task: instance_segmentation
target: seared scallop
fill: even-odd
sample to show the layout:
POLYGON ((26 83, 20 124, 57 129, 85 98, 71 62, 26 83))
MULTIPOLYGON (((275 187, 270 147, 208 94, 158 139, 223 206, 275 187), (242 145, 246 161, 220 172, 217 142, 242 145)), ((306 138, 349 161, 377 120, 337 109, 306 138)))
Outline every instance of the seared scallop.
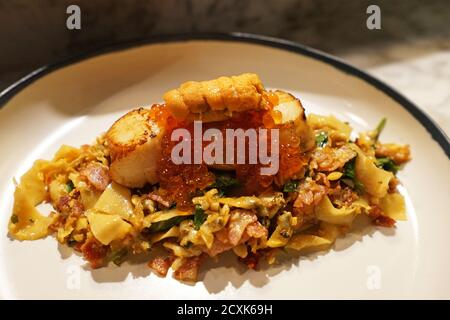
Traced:
POLYGON ((306 151, 312 149, 315 144, 314 134, 307 121, 304 108, 299 100, 290 94, 279 90, 274 91, 278 98, 278 104, 274 108, 275 111, 279 111, 281 115, 281 124, 292 124, 283 129, 286 135, 294 135, 300 138, 301 151, 306 151))
POLYGON ((157 167, 158 161, 161 156, 161 140, 164 133, 164 127, 160 126, 152 117, 149 109, 140 108, 129 112, 116 121, 108 131, 105 136, 109 149, 111 157, 110 174, 112 180, 124 186, 132 188, 142 187, 148 183, 153 184, 158 182, 157 167))

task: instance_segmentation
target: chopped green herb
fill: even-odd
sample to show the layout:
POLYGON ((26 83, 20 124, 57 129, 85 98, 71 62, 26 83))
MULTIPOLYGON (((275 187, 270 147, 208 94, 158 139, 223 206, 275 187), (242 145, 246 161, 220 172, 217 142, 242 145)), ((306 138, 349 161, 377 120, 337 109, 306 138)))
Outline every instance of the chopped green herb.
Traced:
POLYGON ((319 147, 323 147, 327 144, 328 140, 328 136, 326 132, 322 131, 323 132, 318 133, 315 138, 316 144, 319 147))
POLYGON ((112 252, 109 258, 109 260, 113 262, 115 265, 120 266, 125 260, 128 250, 125 248, 119 250, 118 251, 112 252))
POLYGON ((70 193, 75 187, 72 181, 70 180, 69 180, 66 185, 67 192, 70 193))
POLYGON ((240 185, 240 181, 235 178, 234 178, 228 174, 218 174, 217 173, 215 182, 211 185, 210 184, 209 188, 214 188, 218 189, 220 197, 228 193, 231 189, 240 185))
POLYGON ((10 219, 10 220, 13 224, 17 224, 19 221, 19 219, 17 215, 15 214, 13 214, 10 219))
POLYGON ((149 233, 154 233, 159 232, 166 231, 175 226, 179 224, 184 220, 188 218, 190 216, 177 216, 170 219, 153 223, 147 228, 149 233))
POLYGON ((355 179, 355 190, 359 193, 363 193, 365 191, 365 187, 364 186, 359 180, 355 179))
POLYGON ((344 167, 343 177, 350 178, 348 179, 354 180, 355 176, 355 159, 357 158, 353 158, 353 159, 347 162, 344 166, 344 167))
POLYGON ((343 182, 355 190, 360 193, 364 191, 364 185, 357 179, 355 171, 355 163, 356 157, 344 164, 344 169, 342 179, 341 181, 343 182))
POLYGON ((200 205, 197 204, 195 207, 194 216, 194 226, 196 230, 199 230, 202 224, 203 224, 207 217, 207 215, 200 205))
POLYGON ((387 171, 393 172, 395 174, 398 172, 399 168, 399 167, 392 159, 385 157, 381 158, 377 158, 376 163, 377 167, 381 168, 387 171))
POLYGON ((283 188, 283 192, 295 192, 297 189, 298 185, 298 181, 292 180, 286 183, 283 188))
POLYGON ((375 142, 378 141, 380 135, 384 128, 386 124, 387 120, 386 118, 382 118, 377 126, 375 130, 375 136, 374 138, 375 142))

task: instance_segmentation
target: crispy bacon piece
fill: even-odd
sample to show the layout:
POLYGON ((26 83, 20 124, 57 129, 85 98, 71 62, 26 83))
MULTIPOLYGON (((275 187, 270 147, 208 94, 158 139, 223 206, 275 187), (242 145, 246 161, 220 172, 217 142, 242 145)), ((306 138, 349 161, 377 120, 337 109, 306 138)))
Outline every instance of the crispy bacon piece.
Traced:
POLYGON ((148 195, 149 199, 150 199, 164 206, 165 207, 169 208, 171 205, 171 203, 163 198, 162 196, 154 193, 152 193, 148 195))
POLYGON ((159 276, 164 277, 166 276, 169 269, 175 259, 175 257, 171 255, 170 256, 164 257, 156 257, 149 262, 148 265, 152 270, 156 272, 159 276))
POLYGON ((175 271, 174 272, 174 277, 179 280, 184 281, 188 281, 193 282, 197 281, 199 267, 203 259, 203 255, 202 255, 200 256, 199 256, 187 258, 185 262, 175 271))
POLYGON ((61 196, 56 203, 55 207, 59 213, 57 218, 49 227, 50 231, 56 232, 60 228, 61 228, 65 225, 67 221, 72 222, 77 220, 80 215, 84 212, 84 207, 82 203, 78 199, 79 194, 76 193, 71 196, 67 195, 61 196))
POLYGON ((71 199, 72 198, 68 195, 65 195, 60 197, 55 205, 56 209, 60 212, 63 213, 69 210, 70 208, 69 203, 71 199))
POLYGON ((383 227, 394 227, 396 222, 395 220, 387 216, 385 216, 381 208, 377 206, 372 206, 368 213, 370 215, 368 216, 372 218, 372 223, 375 225, 383 227))
POLYGON ((99 191, 105 190, 108 185, 110 181, 109 173, 107 168, 101 164, 96 162, 93 162, 88 164, 85 168, 80 171, 81 175, 85 177, 92 186, 99 191))
POLYGON ((213 257, 221 253, 229 250, 234 247, 233 245, 228 242, 224 242, 216 238, 215 238, 211 248, 205 250, 208 255, 212 257, 213 257))
POLYGON ((248 225, 246 229, 246 233, 247 233, 249 237, 254 238, 260 238, 267 237, 268 235, 268 230, 262 225, 257 221, 255 221, 248 225))
POLYGON ((400 165, 408 162, 411 158, 410 152, 409 145, 400 145, 391 143, 383 144, 378 143, 376 146, 376 152, 375 150, 376 157, 387 157, 393 160, 396 164, 400 165))
POLYGON ((106 258, 108 250, 108 246, 103 245, 99 241, 94 238, 89 238, 80 248, 80 249, 84 257, 90 264, 93 269, 98 268, 104 265, 106 261, 106 258))
POLYGON ((339 168, 344 166, 347 162, 356 156, 355 152, 349 145, 345 145, 339 148, 332 148, 328 147, 320 148, 315 149, 312 155, 311 162, 311 166, 319 171, 331 172, 339 168))
POLYGON ((317 205, 327 193, 327 190, 325 186, 321 185, 310 179, 306 179, 299 185, 298 190, 298 196, 293 205, 299 212, 306 212, 309 207, 317 205))
POLYGON ((75 193, 74 197, 72 197, 65 195, 61 197, 60 198, 56 204, 56 208, 63 216, 67 216, 78 217, 84 212, 84 208, 83 204, 79 201, 77 193, 76 195, 75 193))
POLYGON ((389 182, 389 187, 388 192, 391 193, 396 193, 398 185, 400 185, 400 181, 397 177, 393 177, 389 182))
POLYGON ((381 215, 373 221, 374 224, 378 226, 390 228, 395 226, 396 221, 388 216, 381 215))
MULTIPOLYGON (((230 225, 214 234, 215 236, 213 244, 211 248, 206 250, 206 253, 210 256, 215 256, 223 252, 227 251, 231 249, 237 245, 244 243, 251 238, 261 238, 268 235, 268 230, 257 221, 252 220, 253 222, 249 223, 244 229, 244 231, 239 238, 237 244, 231 243, 230 236, 230 225)), ((235 237, 238 238, 237 230, 235 230, 236 234, 232 236, 235 242, 235 237)))
POLYGON ((329 192, 328 195, 332 203, 336 203, 340 205, 340 206, 344 206, 348 207, 349 206, 355 201, 358 199, 358 195, 354 190, 347 186, 341 187, 339 183, 338 185, 329 192))
MULTIPOLYGON (((226 229, 222 229, 222 230, 216 233, 215 234, 215 238, 213 244, 211 248, 205 251, 208 255, 212 257, 229 250, 236 246, 229 242, 228 235, 228 230, 226 229)), ((239 243, 238 244, 246 242, 250 237, 247 233, 244 233, 240 239, 239 243)))
POLYGON ((228 239, 230 243, 234 246, 238 244, 242 237, 247 226, 253 222, 258 221, 255 213, 251 211, 242 209, 236 209, 231 212, 231 215, 229 225, 228 239))

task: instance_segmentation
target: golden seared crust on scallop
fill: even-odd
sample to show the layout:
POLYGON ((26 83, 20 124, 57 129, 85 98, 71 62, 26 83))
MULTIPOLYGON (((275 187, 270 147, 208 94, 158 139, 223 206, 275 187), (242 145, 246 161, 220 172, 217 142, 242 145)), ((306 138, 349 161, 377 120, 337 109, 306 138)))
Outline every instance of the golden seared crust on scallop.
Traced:
POLYGON ((152 120, 149 109, 140 108, 129 112, 116 121, 108 131, 105 136, 111 157, 110 174, 113 181, 128 187, 142 187, 147 183, 157 183, 157 163, 161 153, 161 139, 165 128, 159 126, 156 122, 152 120))
POLYGON ((110 152, 112 160, 120 158, 136 148, 138 146, 145 143, 149 138, 157 135, 160 129, 156 125, 151 119, 149 109, 139 108, 129 112, 116 121, 107 132, 105 137, 107 140, 110 147, 110 152))
POLYGON ((221 120, 230 116, 232 112, 239 112, 261 108, 262 96, 264 89, 262 82, 256 74, 248 73, 237 76, 222 77, 212 80, 199 82, 191 81, 183 83, 178 89, 170 90, 164 94, 164 100, 168 108, 175 118, 181 120, 217 118, 220 116, 221 120))
MULTIPOLYGON (((276 124, 282 124, 281 135, 289 136, 294 135, 300 139, 300 146, 302 152, 312 149, 315 144, 315 139, 313 131, 308 124, 306 118, 305 111, 299 99, 290 94, 280 90, 271 92, 278 97, 278 101, 277 105, 273 106, 273 110, 279 112, 282 118, 275 120, 274 118, 276 124)), ((215 169, 227 171, 236 169, 236 165, 224 164, 214 164, 209 166, 215 169)))
POLYGON ((299 99, 298 99, 291 94, 280 90, 277 90, 273 92, 277 95, 278 99, 278 103, 273 109, 281 113, 281 123, 284 124, 292 123, 293 125, 289 127, 292 132, 289 134, 294 134, 300 138, 301 148, 302 151, 306 151, 312 149, 315 144, 315 139, 313 131, 308 124, 306 119, 305 110, 299 99))

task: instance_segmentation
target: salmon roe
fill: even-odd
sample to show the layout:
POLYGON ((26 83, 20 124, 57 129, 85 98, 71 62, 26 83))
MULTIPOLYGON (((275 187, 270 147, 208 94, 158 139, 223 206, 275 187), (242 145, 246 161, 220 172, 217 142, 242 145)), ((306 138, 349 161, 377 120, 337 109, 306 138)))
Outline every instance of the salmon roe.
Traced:
MULTIPOLYGON (((202 133, 210 128, 220 129, 223 135, 225 148, 225 129, 241 129, 246 130, 252 128, 256 129, 261 128, 271 129, 276 128, 280 129, 279 170, 276 175, 261 175, 260 170, 263 164, 248 164, 248 139, 246 139, 246 164, 238 164, 234 165, 237 179, 241 182, 241 193, 248 195, 256 195, 273 186, 280 187, 288 180, 300 171, 307 163, 307 156, 300 152, 300 139, 293 134, 291 128, 275 124, 273 111, 270 107, 264 110, 254 110, 237 113, 231 118, 225 121, 209 123, 204 123, 202 127, 202 133)), ((177 203, 177 209, 191 209, 193 205, 191 201, 192 197, 196 196, 199 190, 203 190, 212 184, 215 180, 215 176, 205 163, 199 164, 174 164, 171 158, 172 148, 180 142, 171 140, 172 131, 178 128, 186 128, 191 134, 191 158, 194 153, 194 134, 193 123, 180 122, 165 113, 165 110, 159 110, 164 118, 166 129, 162 142, 162 156, 158 163, 160 175, 160 194, 169 201, 177 203)), ((270 145, 270 132, 268 132, 268 153, 271 154, 270 145)), ((203 142, 203 149, 211 142, 203 142)))

